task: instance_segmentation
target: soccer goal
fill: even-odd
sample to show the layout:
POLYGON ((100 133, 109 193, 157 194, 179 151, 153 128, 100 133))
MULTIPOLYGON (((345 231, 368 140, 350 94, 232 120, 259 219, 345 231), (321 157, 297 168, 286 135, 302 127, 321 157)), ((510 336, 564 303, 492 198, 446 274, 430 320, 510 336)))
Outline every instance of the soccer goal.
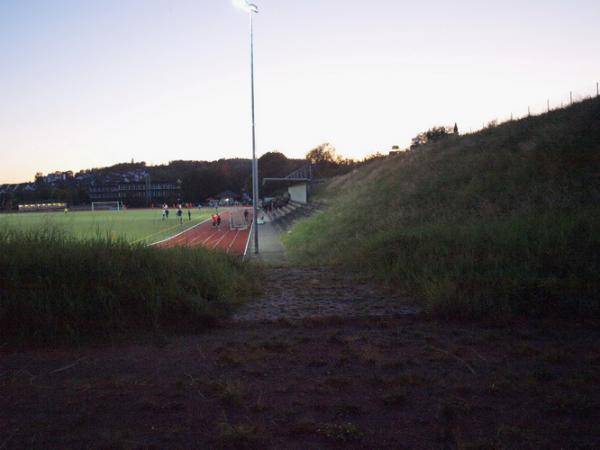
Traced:
POLYGON ((230 219, 229 217, 230 225, 230 229, 239 229, 243 230, 248 228, 249 222, 246 220, 242 210, 236 209, 232 209, 230 212, 230 219))
POLYGON ((123 209, 123 204, 119 201, 101 201, 97 202, 92 202, 91 211, 119 211, 123 209))

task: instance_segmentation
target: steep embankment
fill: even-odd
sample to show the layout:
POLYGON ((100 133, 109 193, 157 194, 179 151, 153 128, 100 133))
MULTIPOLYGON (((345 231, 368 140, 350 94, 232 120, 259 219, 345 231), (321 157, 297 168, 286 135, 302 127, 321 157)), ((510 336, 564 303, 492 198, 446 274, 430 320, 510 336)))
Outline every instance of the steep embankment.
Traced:
POLYGON ((327 210, 298 224, 286 240, 290 256, 295 262, 339 264, 363 270, 389 282, 410 289, 432 312, 462 316, 479 316, 495 313, 505 315, 559 315, 600 314, 600 100, 594 99, 541 116, 508 123, 468 136, 452 136, 442 141, 426 145, 405 154, 378 161, 330 182, 321 196, 328 205, 327 210))

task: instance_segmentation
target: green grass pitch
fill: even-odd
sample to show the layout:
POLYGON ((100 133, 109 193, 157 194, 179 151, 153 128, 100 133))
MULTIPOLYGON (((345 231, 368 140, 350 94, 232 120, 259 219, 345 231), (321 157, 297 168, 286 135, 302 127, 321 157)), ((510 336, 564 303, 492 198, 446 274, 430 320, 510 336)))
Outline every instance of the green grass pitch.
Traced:
POLYGON ((211 211, 205 210, 192 209, 192 221, 188 220, 187 210, 183 210, 184 221, 182 226, 175 215, 176 210, 171 209, 169 219, 164 222, 161 218, 162 211, 158 209, 146 209, 144 210, 102 211, 61 212, 0 214, 0 227, 15 227, 22 230, 43 227, 56 227, 81 239, 100 237, 124 238, 128 241, 136 243, 153 243, 177 234, 194 225, 210 217, 211 211))

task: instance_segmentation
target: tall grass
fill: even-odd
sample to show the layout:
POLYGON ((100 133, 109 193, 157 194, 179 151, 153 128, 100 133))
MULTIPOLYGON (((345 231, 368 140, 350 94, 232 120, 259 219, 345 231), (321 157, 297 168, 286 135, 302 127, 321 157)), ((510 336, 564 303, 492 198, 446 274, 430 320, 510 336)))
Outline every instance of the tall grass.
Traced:
POLYGON ((215 320, 228 314, 243 298, 256 290, 256 268, 233 258, 201 249, 176 248, 172 249, 156 249, 134 244, 99 233, 95 238, 80 240, 58 228, 46 227, 22 231, 9 228, 0 229, 0 338, 27 341, 70 341, 89 336, 107 335, 135 330, 153 331, 180 328, 199 330, 215 320))
POLYGON ((321 195, 321 200, 330 206, 325 212, 297 225, 286 239, 289 255, 297 262, 338 264, 361 269, 385 281, 406 288, 422 301, 428 310, 436 314, 478 317, 489 315, 522 316, 565 316, 600 315, 600 101, 593 100, 542 116, 511 123, 470 136, 453 137, 401 156, 375 162, 358 171, 333 180, 321 195))

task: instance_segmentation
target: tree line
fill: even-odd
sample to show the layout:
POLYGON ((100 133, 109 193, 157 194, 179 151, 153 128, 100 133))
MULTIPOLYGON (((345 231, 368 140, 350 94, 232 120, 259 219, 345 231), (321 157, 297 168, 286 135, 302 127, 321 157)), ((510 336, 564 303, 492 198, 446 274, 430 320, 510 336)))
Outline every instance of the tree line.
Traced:
MULTIPOLYGON (((177 160, 161 165, 149 166, 144 162, 121 163, 107 167, 82 170, 73 176, 66 179, 49 183, 45 182, 43 177, 36 178, 35 183, 23 183, 16 188, 0 192, 0 209, 13 209, 20 203, 29 203, 45 201, 61 201, 71 205, 90 204, 88 190, 92 182, 97 185, 133 182, 142 183, 146 180, 124 181, 129 173, 142 173, 150 178, 151 183, 178 183, 181 188, 181 200, 185 202, 200 203, 225 191, 232 191, 240 195, 244 192, 251 196, 252 188, 252 165, 250 159, 235 158, 212 161, 193 161, 177 160)), ((384 157, 377 152, 360 161, 340 156, 331 144, 325 143, 310 150, 303 159, 287 158, 283 153, 276 151, 267 152, 258 159, 259 181, 259 195, 277 195, 277 188, 262 185, 262 178, 284 177, 294 171, 310 164, 314 178, 327 178, 343 174, 371 160, 384 157)), ((147 206, 141 203, 130 206, 147 206)))

